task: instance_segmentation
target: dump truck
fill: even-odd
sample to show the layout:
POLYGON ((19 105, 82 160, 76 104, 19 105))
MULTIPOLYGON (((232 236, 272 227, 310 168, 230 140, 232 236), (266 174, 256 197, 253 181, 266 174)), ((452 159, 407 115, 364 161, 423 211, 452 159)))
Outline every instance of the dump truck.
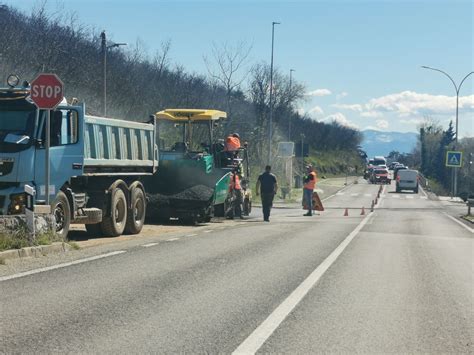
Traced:
MULTIPOLYGON (((156 136, 155 125, 87 115, 85 103, 68 105, 64 100, 56 109, 51 111, 50 126, 50 180, 49 187, 51 212, 56 223, 56 233, 66 238, 71 224, 85 224, 88 231, 96 235, 118 236, 123 233, 135 234, 140 232, 144 223, 147 205, 145 188, 142 178, 155 174, 158 166, 158 152, 155 144, 156 136)), ((46 204, 45 145, 47 112, 36 108, 30 98, 30 87, 26 84, 22 87, 9 87, 0 89, 0 215, 16 215, 24 213, 26 200, 25 185, 32 186, 36 191, 36 205, 46 204)))
POLYGON ((223 140, 217 138, 215 132, 221 120, 226 118, 227 114, 222 111, 207 109, 166 109, 155 114, 157 129, 157 143, 159 147, 159 155, 160 167, 156 174, 145 179, 149 201, 148 215, 149 219, 162 219, 177 218, 186 223, 207 222, 214 216, 230 216, 232 212, 232 206, 234 198, 229 188, 231 175, 235 169, 240 168, 244 177, 242 183, 244 190, 244 213, 250 213, 251 205, 251 196, 248 179, 249 174, 248 155, 245 147, 235 156, 229 158, 224 151, 223 140))

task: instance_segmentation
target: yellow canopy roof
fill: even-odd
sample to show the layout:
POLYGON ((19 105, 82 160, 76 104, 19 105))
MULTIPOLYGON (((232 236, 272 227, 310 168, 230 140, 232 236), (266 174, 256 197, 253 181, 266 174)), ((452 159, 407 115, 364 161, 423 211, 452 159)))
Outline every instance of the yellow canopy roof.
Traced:
POLYGON ((226 118, 227 116, 226 112, 216 110, 206 109, 166 109, 155 114, 157 119, 175 121, 175 122, 192 121, 206 121, 217 120, 221 118, 226 118))

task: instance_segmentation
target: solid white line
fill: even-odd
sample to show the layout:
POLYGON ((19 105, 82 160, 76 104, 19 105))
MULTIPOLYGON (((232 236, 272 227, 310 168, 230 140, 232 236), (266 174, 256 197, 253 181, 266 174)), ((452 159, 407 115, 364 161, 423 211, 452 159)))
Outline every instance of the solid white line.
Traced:
POLYGON ((293 310, 306 295, 310 291, 339 256, 370 219, 373 213, 369 213, 358 225, 344 240, 288 297, 266 318, 264 322, 257 327, 234 351, 233 354, 255 354, 266 341, 293 310))
POLYGON ((469 231, 469 232, 474 233, 474 229, 472 228, 471 228, 460 221, 458 220, 454 217, 450 215, 445 212, 442 213, 444 214, 452 220, 460 225, 469 231))
POLYGON ((112 256, 124 253, 127 251, 116 251, 91 257, 77 260, 70 262, 56 265, 37 269, 8 276, 0 277, 0 282, 3 281, 14 279, 31 275, 39 273, 57 269, 66 267, 83 263, 112 256))
POLYGON ((198 235, 196 234, 190 234, 186 235, 186 237, 193 237, 198 235))
POLYGON ((179 238, 171 238, 165 241, 169 242, 179 240, 179 238))
POLYGON ((154 246, 160 244, 156 242, 152 243, 144 244, 141 246, 146 248, 154 246))
POLYGON ((336 194, 337 196, 341 196, 345 194, 345 192, 337 192, 336 194))
POLYGON ((423 193, 426 198, 428 198, 428 195, 427 194, 421 186, 420 185, 420 189, 422 193, 423 193))

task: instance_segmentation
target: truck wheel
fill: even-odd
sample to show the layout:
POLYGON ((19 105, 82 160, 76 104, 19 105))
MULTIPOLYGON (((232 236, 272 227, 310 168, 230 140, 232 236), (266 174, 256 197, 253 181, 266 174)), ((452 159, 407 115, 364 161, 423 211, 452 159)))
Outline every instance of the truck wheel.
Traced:
POLYGON ((128 212, 128 216, 125 228, 125 234, 139 234, 143 227, 145 219, 146 213, 146 201, 144 191, 140 188, 136 187, 131 190, 131 208, 128 212))
POLYGON ((56 226, 55 229, 56 234, 62 239, 66 241, 67 235, 70 227, 71 217, 69 201, 63 191, 59 191, 54 201, 51 206, 51 211, 55 221, 56 226))
POLYGON ((105 236, 118 236, 122 234, 125 228, 126 223, 127 219, 127 203, 125 195, 122 189, 118 188, 114 188, 112 191, 111 202, 111 216, 105 217, 101 223, 101 228, 105 236))
POLYGON ((86 224, 85 227, 88 235, 92 237, 99 237, 103 236, 103 233, 101 227, 101 223, 96 223, 98 224, 86 224))

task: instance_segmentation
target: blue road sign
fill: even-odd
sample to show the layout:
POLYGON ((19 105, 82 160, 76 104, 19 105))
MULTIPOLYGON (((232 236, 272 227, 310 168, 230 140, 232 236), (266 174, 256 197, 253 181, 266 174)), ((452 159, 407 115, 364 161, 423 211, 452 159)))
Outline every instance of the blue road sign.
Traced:
POLYGON ((458 167, 458 168, 462 167, 462 152, 460 151, 447 151, 446 160, 446 166, 449 167, 458 167))

